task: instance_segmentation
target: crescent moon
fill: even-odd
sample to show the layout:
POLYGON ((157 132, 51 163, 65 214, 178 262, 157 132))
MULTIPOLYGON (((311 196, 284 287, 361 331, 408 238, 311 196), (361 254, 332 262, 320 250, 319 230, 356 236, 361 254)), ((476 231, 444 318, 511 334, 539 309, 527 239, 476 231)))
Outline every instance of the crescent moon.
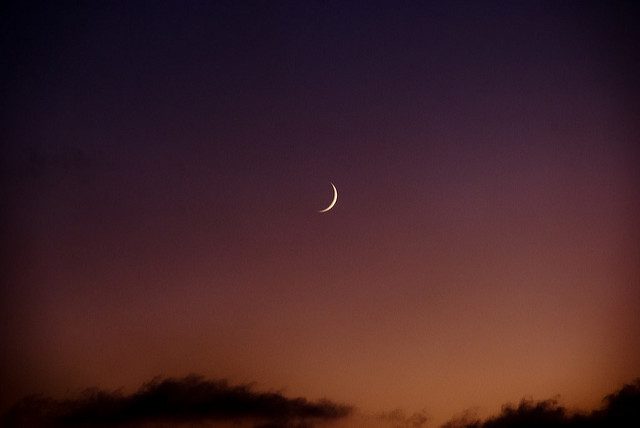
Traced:
POLYGON ((333 199, 327 208, 317 211, 320 213, 324 213, 332 209, 335 204, 336 204, 338 195, 337 190, 334 184, 332 183, 330 183, 333 189, 333 194, 334 192, 333 199))

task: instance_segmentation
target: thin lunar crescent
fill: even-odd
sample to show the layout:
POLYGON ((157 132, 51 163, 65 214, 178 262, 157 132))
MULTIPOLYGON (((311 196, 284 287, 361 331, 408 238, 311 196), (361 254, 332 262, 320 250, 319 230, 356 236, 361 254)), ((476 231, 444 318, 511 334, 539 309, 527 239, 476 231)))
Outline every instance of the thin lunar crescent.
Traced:
POLYGON ((327 208, 318 211, 319 213, 323 213, 328 211, 331 210, 337 201, 337 197, 338 195, 337 190, 334 184, 332 183, 330 183, 333 189, 334 194, 333 199, 327 208))

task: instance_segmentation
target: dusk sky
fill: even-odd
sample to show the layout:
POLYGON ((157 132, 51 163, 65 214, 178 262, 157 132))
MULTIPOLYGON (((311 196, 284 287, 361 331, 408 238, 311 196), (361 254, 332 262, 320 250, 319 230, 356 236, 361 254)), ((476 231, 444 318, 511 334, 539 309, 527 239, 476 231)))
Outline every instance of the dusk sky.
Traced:
POLYGON ((54 2, 2 5, 1 177, 0 408, 34 392, 63 398, 89 387, 130 392, 155 376, 182 377, 192 373, 311 400, 327 399, 349 404, 368 417, 400 409, 408 415, 420 411, 434 427, 471 408, 483 416, 499 411, 502 404, 525 397, 541 399, 557 396, 570 408, 592 409, 604 395, 640 374, 640 188, 639 7, 631 2, 546 1, 340 2, 175 2, 54 2), (332 201, 332 182, 338 190, 337 204, 327 213, 318 213, 332 201))

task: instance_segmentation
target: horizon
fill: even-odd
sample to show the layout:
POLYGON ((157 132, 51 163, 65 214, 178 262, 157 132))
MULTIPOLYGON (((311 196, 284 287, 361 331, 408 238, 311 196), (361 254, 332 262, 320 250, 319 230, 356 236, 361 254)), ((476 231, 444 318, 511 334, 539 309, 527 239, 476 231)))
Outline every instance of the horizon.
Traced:
MULTIPOLYGON (((46 397, 38 394, 25 397, 13 405, 0 419, 7 426, 164 426, 207 426, 306 427, 315 425, 341 427, 361 426, 378 427, 414 427, 433 426, 431 416, 424 410, 410 414, 399 408, 388 412, 370 413, 346 403, 337 403, 325 398, 314 402, 302 397, 288 397, 280 391, 257 391, 253 384, 233 385, 225 380, 211 380, 194 374, 180 379, 157 377, 145 383, 134 392, 128 393, 118 390, 111 391, 89 388, 76 395, 63 398, 46 397)), ((438 426, 442 428, 485 428, 541 426, 550 427, 631 427, 640 420, 640 377, 601 398, 601 405, 589 411, 566 408, 559 397, 537 400, 526 398, 503 404, 500 413, 481 417, 477 409, 467 409, 454 415, 438 426)))

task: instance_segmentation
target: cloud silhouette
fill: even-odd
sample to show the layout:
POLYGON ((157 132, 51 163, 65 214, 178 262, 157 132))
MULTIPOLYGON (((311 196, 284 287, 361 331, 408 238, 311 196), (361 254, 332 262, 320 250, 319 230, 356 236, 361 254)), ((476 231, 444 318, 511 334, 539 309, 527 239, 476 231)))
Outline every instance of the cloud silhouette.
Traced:
MULTIPOLYGON (((209 380, 194 375, 183 378, 157 378, 145 384, 137 391, 129 395, 96 389, 86 390, 79 398, 63 400, 40 396, 26 397, 14 405, 0 421, 0 425, 10 427, 91 427, 189 426, 209 424, 239 427, 250 426, 262 428, 311 427, 314 423, 337 421, 353 415, 353 407, 324 400, 311 402, 303 398, 288 398, 277 392, 257 392, 249 385, 230 386, 225 380, 209 380)), ((640 427, 640 378, 604 398, 602 407, 589 413, 575 413, 558 404, 557 400, 523 400, 518 403, 505 405, 499 415, 481 420, 469 412, 442 425, 442 428, 531 428, 535 427, 574 428, 640 427)), ((395 427, 422 427, 428 419, 423 411, 409 416, 400 410, 377 415, 377 420, 395 427)))
POLYGON ((172 424, 218 422, 244 423, 261 427, 307 427, 318 420, 329 421, 344 418, 352 412, 351 407, 325 400, 311 402, 303 398, 287 398, 278 392, 255 392, 250 385, 231 386, 224 380, 208 380, 194 375, 179 379, 155 379, 145 384, 137 391, 129 395, 94 389, 85 391, 80 398, 61 400, 39 396, 30 396, 16 403, 4 416, 4 424, 11 427, 34 426, 138 426, 150 423, 172 424))
POLYGON ((382 413, 377 416, 380 420, 389 424, 395 428, 420 428, 426 425, 429 418, 426 414, 426 411, 416 412, 410 415, 409 415, 399 408, 391 411, 382 413))
POLYGON ((605 397, 602 408, 585 414, 571 412, 554 400, 535 401, 529 400, 523 400, 516 406, 511 404, 504 406, 500 414, 482 421, 468 415, 445 423, 441 428, 504 428, 563 427, 579 428, 612 427, 640 427, 640 377, 630 384, 626 384, 618 391, 605 397))

